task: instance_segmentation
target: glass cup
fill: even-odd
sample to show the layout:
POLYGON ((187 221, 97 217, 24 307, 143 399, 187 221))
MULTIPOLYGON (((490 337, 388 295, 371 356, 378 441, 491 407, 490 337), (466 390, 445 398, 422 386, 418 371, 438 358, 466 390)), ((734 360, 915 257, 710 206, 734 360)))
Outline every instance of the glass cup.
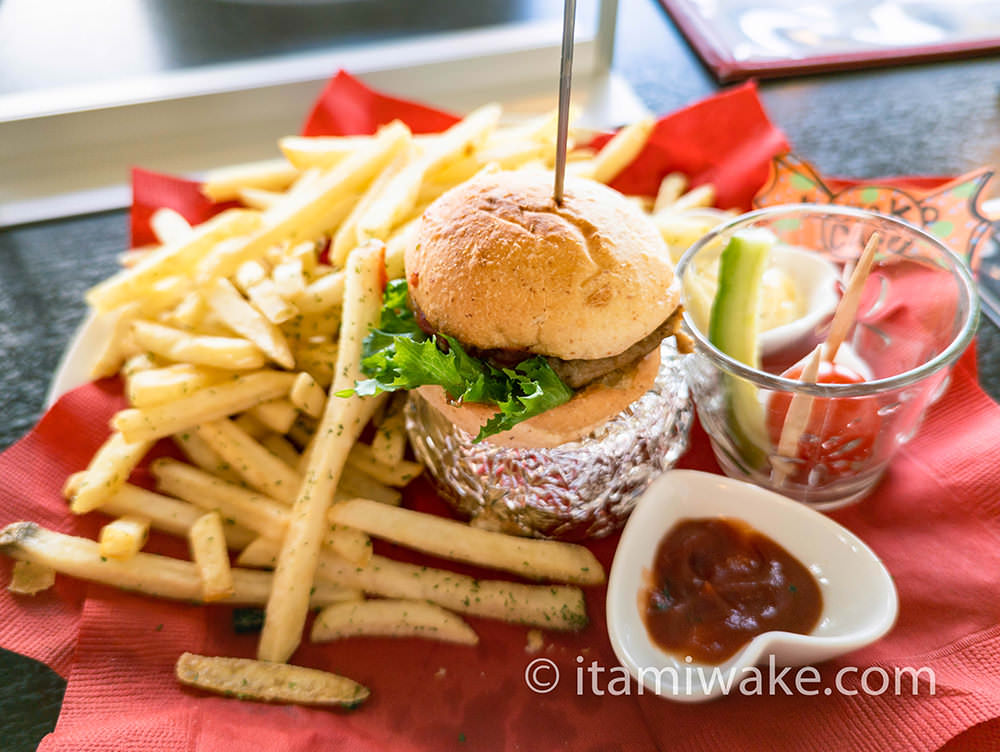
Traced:
MULTIPOLYGON (((684 254, 676 269, 684 291, 685 321, 697 347, 686 363, 698 416, 710 438, 718 462, 727 475, 759 484, 821 509, 830 509, 862 499, 876 486, 898 448, 914 436, 929 405, 945 390, 951 366, 972 340, 978 321, 978 299, 973 279, 964 262, 930 234, 896 218, 849 207, 801 204, 766 208, 737 217, 703 237, 684 254), (769 257, 761 306, 769 311, 799 307, 778 326, 765 330, 775 320, 760 323, 759 362, 751 366, 732 358, 709 340, 708 331, 719 257, 732 235, 751 228, 766 228, 778 240, 769 257), (839 383, 828 375, 811 384, 797 379, 804 361, 827 336, 832 315, 846 281, 872 232, 881 234, 873 267, 864 285, 858 313, 834 361, 839 383), (778 448, 788 405, 796 394, 807 418, 786 440, 783 453, 778 448)), ((728 336, 745 336, 746 322, 725 322, 728 336)))

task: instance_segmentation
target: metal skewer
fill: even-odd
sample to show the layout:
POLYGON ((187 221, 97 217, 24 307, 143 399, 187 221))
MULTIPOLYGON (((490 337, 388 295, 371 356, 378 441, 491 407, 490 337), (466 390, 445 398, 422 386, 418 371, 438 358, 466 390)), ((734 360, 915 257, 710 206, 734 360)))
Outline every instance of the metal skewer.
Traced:
POLYGON ((560 71, 560 78, 558 108, 557 141, 554 188, 553 198, 557 206, 562 204, 567 148, 569 112, 575 25, 576 0, 565 0, 564 11, 560 71))

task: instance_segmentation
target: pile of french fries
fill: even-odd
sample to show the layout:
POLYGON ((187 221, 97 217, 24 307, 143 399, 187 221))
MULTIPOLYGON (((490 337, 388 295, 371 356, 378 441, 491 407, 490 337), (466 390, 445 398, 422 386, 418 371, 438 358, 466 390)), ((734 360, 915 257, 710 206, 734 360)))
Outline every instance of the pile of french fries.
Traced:
MULTIPOLYGON (((359 379, 361 343, 378 318, 385 279, 403 276, 403 255, 423 208, 444 192, 482 171, 551 167, 555 152, 555 114, 501 127, 501 108, 488 104, 439 135, 414 135, 400 122, 389 123, 372 136, 280 139, 284 159, 218 171, 205 177, 204 194, 217 201, 237 199, 243 204, 194 227, 171 209, 155 211, 151 221, 158 244, 123 253, 121 271, 88 291, 87 300, 97 312, 114 319, 113 331, 92 372, 94 379, 121 373, 130 406, 113 417, 111 434, 86 468, 66 479, 65 496, 73 514, 102 513, 111 517, 96 540, 65 535, 26 521, 0 530, 0 552, 17 560, 10 590, 29 595, 51 586, 56 572, 161 598, 266 607, 257 660, 183 654, 177 662, 177 678, 185 684, 257 699, 318 704, 358 704, 369 691, 349 679, 288 663, 303 636, 309 609, 319 609, 309 638, 320 642, 358 635, 415 636, 472 645, 478 636, 460 615, 499 619, 546 629, 578 629, 588 623, 581 586, 602 584, 604 570, 587 548, 562 542, 519 538, 402 508, 400 489, 422 469, 407 458, 402 396, 336 397, 359 379), (373 555, 370 536, 426 553, 552 585, 477 578, 373 555), (161 458, 150 464, 156 492, 129 483, 133 470, 161 439, 174 442, 187 461, 161 458), (151 528, 188 539, 190 561, 142 551, 151 528), (358 441, 369 422, 376 426, 370 443, 358 441)), ((655 197, 634 197, 654 218, 673 249, 704 232, 714 216, 699 210, 715 200, 710 185, 688 191, 684 177, 672 173, 655 197)), ((571 144, 570 171, 608 182, 639 154, 654 125, 652 119, 624 127, 600 152, 571 144)))

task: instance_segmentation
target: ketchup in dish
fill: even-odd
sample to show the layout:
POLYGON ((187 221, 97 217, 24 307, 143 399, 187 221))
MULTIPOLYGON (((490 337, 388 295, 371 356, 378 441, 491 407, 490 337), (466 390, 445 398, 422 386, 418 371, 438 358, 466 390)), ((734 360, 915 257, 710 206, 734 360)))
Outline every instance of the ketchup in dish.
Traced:
POLYGON ((667 652, 688 656, 701 663, 720 664, 733 655, 757 634, 777 630, 807 634, 817 625, 822 608, 822 597, 818 583, 806 567, 775 542, 740 521, 723 518, 683 519, 667 533, 659 544, 645 590, 640 594, 640 606, 646 627, 654 643, 667 652))

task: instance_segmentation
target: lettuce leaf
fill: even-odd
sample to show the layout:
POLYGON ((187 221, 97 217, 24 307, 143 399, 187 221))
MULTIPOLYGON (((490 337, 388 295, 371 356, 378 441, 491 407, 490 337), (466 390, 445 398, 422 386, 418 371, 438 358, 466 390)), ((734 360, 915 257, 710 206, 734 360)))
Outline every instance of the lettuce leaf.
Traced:
POLYGON ((440 385, 456 402, 478 402, 496 406, 499 410, 479 431, 475 442, 506 430, 523 421, 566 402, 572 397, 573 391, 563 383, 544 359, 539 355, 523 361, 512 368, 498 368, 468 354, 457 340, 447 335, 429 335, 421 329, 407 303, 408 291, 406 280, 393 280, 386 287, 379 324, 365 339, 362 350, 361 370, 368 378, 357 383, 354 389, 338 392, 336 396, 371 396, 381 392, 415 388, 425 385, 440 385))

